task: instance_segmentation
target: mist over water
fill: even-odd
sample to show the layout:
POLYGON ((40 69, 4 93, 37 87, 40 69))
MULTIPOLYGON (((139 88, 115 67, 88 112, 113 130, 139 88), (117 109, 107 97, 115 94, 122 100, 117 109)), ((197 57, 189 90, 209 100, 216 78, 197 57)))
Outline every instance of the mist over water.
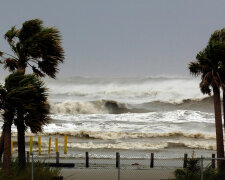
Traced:
POLYGON ((181 109, 186 110, 197 110, 209 112, 212 112, 212 100, 201 94, 199 88, 199 79, 179 78, 168 78, 164 77, 152 78, 116 78, 112 79, 106 78, 89 78, 75 77, 53 82, 53 80, 47 84, 50 89, 51 109, 51 113, 80 114, 107 114, 136 113, 155 112, 181 109))
POLYGON ((168 78, 164 77, 152 78, 116 78, 112 79, 106 78, 89 78, 75 77, 53 82, 54 81, 49 82, 48 86, 50 89, 52 97, 55 101, 70 100, 94 101, 97 100, 112 100, 124 103, 140 104, 143 103, 156 101, 174 103, 180 103, 187 99, 202 99, 204 96, 200 92, 198 83, 200 82, 196 79, 182 78, 168 78))

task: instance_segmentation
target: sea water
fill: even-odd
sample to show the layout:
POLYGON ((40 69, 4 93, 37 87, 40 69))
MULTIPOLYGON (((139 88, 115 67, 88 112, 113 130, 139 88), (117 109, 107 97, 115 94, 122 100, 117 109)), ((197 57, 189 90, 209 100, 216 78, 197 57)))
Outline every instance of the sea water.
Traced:
MULTIPOLYGON (((202 94, 199 88, 200 79, 195 78, 177 77, 157 77, 135 78, 101 78, 79 77, 73 77, 57 80, 47 80, 46 85, 49 89, 50 116, 52 120, 48 125, 44 127, 44 132, 46 137, 51 136, 69 135, 68 142, 68 149, 74 152, 91 151, 101 151, 109 152, 113 151, 140 152, 145 153, 153 151, 167 152, 170 156, 174 155, 173 150, 177 149, 215 151, 216 147, 215 140, 215 123, 213 109, 213 99, 202 94)), ((47 150, 48 143, 48 139, 43 139, 43 145, 47 150)), ((16 131, 15 126, 12 132, 16 131)), ((27 133, 29 136, 29 128, 27 133)), ((62 142, 59 146, 63 146, 62 142)))

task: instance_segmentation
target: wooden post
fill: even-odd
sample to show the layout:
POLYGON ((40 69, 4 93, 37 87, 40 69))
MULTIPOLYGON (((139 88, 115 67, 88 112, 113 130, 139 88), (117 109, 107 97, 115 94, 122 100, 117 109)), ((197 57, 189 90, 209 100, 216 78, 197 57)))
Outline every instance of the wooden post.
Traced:
POLYGON ((119 166, 119 152, 116 152, 116 168, 120 167, 119 166))
POLYGON ((57 154, 58 151, 58 138, 56 138, 55 141, 55 150, 57 154))
POLYGON ((31 162, 30 161, 30 155, 28 150, 27 152, 27 163, 31 162))
POLYGON ((56 164, 59 164, 59 152, 56 152, 56 164))
POLYGON ((39 136, 38 139, 38 150, 40 156, 41 154, 41 136, 39 136))
POLYGON ((184 159, 183 168, 187 168, 187 166, 188 154, 184 154, 184 159))
POLYGON ((153 168, 154 166, 154 153, 151 153, 151 159, 150 164, 150 168, 153 168))
POLYGON ((51 137, 49 137, 49 141, 48 154, 50 154, 51 150, 51 137))
POLYGON ((34 137, 30 136, 30 154, 32 154, 33 144, 33 138, 34 137))
POLYGON ((65 135, 64 140, 64 154, 67 154, 67 135, 65 135))
POLYGON ((11 155, 13 155, 13 141, 11 139, 11 155))
POLYGON ((215 154, 212 154, 212 168, 215 168, 215 154))
POLYGON ((89 166, 89 154, 90 153, 86 152, 86 168, 90 167, 89 166))

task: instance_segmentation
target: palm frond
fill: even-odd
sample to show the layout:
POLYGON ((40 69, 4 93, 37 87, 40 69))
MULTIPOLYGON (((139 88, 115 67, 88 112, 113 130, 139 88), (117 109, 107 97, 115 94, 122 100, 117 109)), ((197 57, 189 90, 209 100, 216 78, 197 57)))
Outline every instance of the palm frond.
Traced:
POLYGON ((10 72, 11 72, 17 69, 18 67, 18 61, 16 59, 10 58, 6 58, 6 60, 5 58, 3 62, 4 64, 4 69, 7 69, 8 68, 10 72))
POLYGON ((33 73, 38 76, 40 77, 44 77, 45 75, 39 70, 34 66, 32 66, 33 73))
POLYGON ((15 38, 19 36, 18 35, 19 31, 17 30, 15 26, 14 26, 12 27, 11 28, 8 32, 7 30, 6 35, 5 33, 4 38, 10 43, 8 44, 12 44, 13 43, 15 38))
POLYGON ((37 33, 40 32, 43 27, 43 21, 42 21, 38 19, 34 19, 32 20, 31 20, 24 22, 22 27, 20 31, 19 30, 19 34, 18 36, 20 41, 23 42, 28 40, 37 33))
POLYGON ((57 71, 58 73, 58 61, 51 57, 44 57, 46 58, 42 61, 40 61, 38 62, 38 66, 42 72, 46 72, 44 73, 46 74, 52 78, 55 78, 56 76, 57 71))
MULTIPOLYGON (((8 42, 18 61, 17 66, 9 66, 9 71, 13 71, 18 68, 25 69, 29 65, 32 69, 35 74, 41 77, 45 75, 55 78, 56 74, 58 71, 58 65, 64 61, 64 51, 62 47, 62 42, 61 35, 58 29, 54 27, 43 27, 43 21, 38 19, 35 19, 24 22, 21 29, 17 30, 15 26, 14 26, 5 34, 5 38, 8 42)), ((0 57, 4 54, 0 51, 0 57)))
MULTIPOLYGON (((5 81, 5 85, 3 89, 5 89, 7 93, 6 94, 4 100, 7 103, 8 107, 12 107, 18 110, 23 112, 24 116, 24 122, 26 126, 26 127, 30 127, 32 132, 36 133, 42 131, 43 124, 44 125, 48 124, 50 119, 48 115, 49 113, 49 106, 47 102, 47 95, 48 97, 47 89, 44 84, 37 76, 33 75, 25 75, 24 76, 22 72, 16 72, 12 74, 8 76, 8 77, 5 81)), ((15 118, 14 124, 17 125, 17 118, 15 118)), ((0 101, 0 107, 1 105, 1 99, 0 101)), ((1 92, 1 87, 0 89, 0 94, 1 92)))
POLYGON ((211 72, 209 72, 207 73, 202 76, 202 80, 199 86, 200 86, 200 89, 203 94, 206 94, 211 95, 211 91, 210 87, 212 83, 212 80, 213 76, 212 78, 211 72))
POLYGON ((189 66, 188 66, 190 73, 196 76, 200 75, 201 73, 201 67, 199 63, 197 62, 193 62, 189 63, 189 66))

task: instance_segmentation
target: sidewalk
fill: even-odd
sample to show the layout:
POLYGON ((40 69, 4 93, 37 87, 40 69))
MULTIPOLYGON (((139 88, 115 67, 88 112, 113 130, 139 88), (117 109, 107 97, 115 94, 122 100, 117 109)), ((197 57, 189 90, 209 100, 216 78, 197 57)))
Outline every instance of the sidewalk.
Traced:
MULTIPOLYGON (((118 170, 116 169, 74 169, 76 168, 69 169, 65 169, 65 168, 61 171, 63 178, 64 176, 64 180, 117 180, 118 178, 118 170)), ((120 179, 123 180, 159 180, 163 179, 174 178, 173 174, 174 170, 150 169, 148 170, 120 170, 120 179)))

